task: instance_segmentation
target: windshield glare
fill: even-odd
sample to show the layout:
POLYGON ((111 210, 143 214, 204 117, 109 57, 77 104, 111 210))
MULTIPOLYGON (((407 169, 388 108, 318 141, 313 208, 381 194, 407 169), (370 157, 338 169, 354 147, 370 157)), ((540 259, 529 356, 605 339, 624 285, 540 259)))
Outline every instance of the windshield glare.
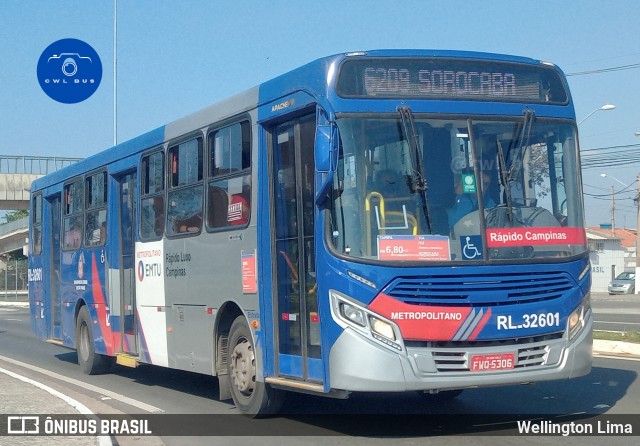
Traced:
POLYGON ((582 196, 574 126, 566 122, 540 119, 531 115, 501 120, 427 119, 400 112, 398 116, 381 118, 346 117, 338 120, 341 143, 338 167, 332 189, 331 228, 333 248, 342 255, 381 261, 480 261, 526 259, 574 256, 586 250, 583 222, 582 196))

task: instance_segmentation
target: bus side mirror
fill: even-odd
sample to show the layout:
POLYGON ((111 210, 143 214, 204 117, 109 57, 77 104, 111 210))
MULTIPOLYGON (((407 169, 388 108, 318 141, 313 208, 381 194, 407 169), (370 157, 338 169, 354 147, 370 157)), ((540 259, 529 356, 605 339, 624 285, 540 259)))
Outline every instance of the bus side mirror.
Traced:
POLYGON ((333 129, 331 125, 318 125, 316 129, 315 140, 315 162, 317 171, 324 173, 331 171, 333 166, 331 161, 333 149, 332 148, 332 139, 333 129))
POLYGON ((334 125, 318 125, 316 129, 315 146, 314 152, 316 167, 317 171, 325 175, 322 184, 316 191, 316 206, 323 207, 329 198, 333 183, 334 173, 337 167, 337 160, 338 154, 337 143, 338 139, 337 132, 337 127, 334 125))

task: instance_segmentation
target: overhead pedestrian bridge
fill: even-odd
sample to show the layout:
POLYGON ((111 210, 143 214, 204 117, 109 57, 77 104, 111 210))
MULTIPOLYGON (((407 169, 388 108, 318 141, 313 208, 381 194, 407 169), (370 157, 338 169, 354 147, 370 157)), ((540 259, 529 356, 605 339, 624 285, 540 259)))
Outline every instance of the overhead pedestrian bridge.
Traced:
POLYGON ((79 161, 82 158, 54 157, 19 156, 5 155, 0 155, 0 210, 19 210, 28 209, 29 205, 31 184, 35 179, 79 161))
MULTIPOLYGON (((22 210, 29 209, 31 183, 36 179, 79 161, 81 158, 18 156, 0 155, 0 211, 22 210)), ((26 292, 26 262, 29 218, 25 217, 8 223, 4 223, 5 218, 0 218, 0 300, 6 299, 11 296, 16 299, 26 292)))

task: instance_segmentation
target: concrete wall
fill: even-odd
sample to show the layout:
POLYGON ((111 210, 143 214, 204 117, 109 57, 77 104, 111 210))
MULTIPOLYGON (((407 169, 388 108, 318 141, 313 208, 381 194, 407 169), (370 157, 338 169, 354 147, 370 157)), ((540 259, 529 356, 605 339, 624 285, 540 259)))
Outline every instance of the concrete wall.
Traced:
POLYGON ((17 250, 22 252, 24 247, 27 245, 28 234, 29 216, 18 220, 0 225, 0 254, 9 253, 17 250))
POLYGON ((0 174, 0 209, 5 210, 15 210, 28 209, 30 197, 31 182, 43 175, 34 174, 18 173, 16 174, 0 174))

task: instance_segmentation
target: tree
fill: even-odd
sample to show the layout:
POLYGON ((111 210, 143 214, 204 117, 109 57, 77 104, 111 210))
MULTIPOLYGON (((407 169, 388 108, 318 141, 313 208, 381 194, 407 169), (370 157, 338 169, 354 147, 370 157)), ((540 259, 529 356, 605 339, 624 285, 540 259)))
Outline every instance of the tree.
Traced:
POLYGON ((16 211, 8 212, 4 215, 5 223, 7 223, 18 220, 29 216, 29 211, 27 210, 18 210, 16 211))

